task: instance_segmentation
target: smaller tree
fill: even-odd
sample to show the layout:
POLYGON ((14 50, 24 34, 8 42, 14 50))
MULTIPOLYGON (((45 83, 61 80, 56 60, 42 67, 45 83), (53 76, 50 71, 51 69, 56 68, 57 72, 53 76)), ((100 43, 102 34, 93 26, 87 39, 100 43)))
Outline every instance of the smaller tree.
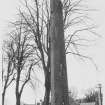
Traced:
MULTIPOLYGON (((22 18, 21 20, 21 24, 19 26, 13 25, 13 29, 9 34, 9 40, 11 41, 12 45, 12 50, 10 50, 10 53, 14 53, 12 54, 14 55, 11 62, 14 66, 14 70, 16 75, 15 81, 16 79, 15 89, 16 101, 16 105, 20 105, 20 102, 23 90, 25 86, 28 82, 30 79, 32 69, 33 71, 33 66, 37 64, 39 60, 37 58, 36 59, 34 55, 35 51, 33 48, 32 41, 30 40, 32 40, 30 36, 29 37, 29 32, 26 32, 24 29, 24 25, 22 23, 22 18)), ((11 55, 10 56, 11 58, 11 55)))
POLYGON ((5 96, 6 92, 7 89, 10 85, 15 79, 15 74, 17 73, 14 73, 14 66, 12 62, 14 55, 12 48, 13 47, 13 43, 12 42, 8 42, 8 41, 4 43, 3 48, 2 63, 2 88, 3 86, 2 95, 2 105, 4 105, 5 100, 5 96), (5 63, 5 69, 3 66, 5 63))

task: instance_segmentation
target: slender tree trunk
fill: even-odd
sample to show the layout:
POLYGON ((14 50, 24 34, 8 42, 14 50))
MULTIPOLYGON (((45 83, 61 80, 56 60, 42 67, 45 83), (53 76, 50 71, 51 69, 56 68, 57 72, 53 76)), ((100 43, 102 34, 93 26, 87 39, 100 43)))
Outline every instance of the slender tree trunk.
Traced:
MULTIPOLYGON (((2 105, 5 105, 5 97, 7 86, 9 79, 9 71, 10 67, 10 63, 9 61, 8 66, 7 77, 6 77, 3 90, 2 97, 2 105)), ((2 78, 3 78, 3 77, 2 76, 2 78)))
POLYGON ((19 71, 17 71, 17 75, 16 84, 16 91, 15 89, 16 95, 16 105, 20 105, 20 100, 19 87, 20 75, 20 68, 19 70, 18 68, 19 71))
POLYGON ((67 74, 66 62, 65 49, 64 36, 63 19, 62 8, 62 4, 60 0, 50 0, 51 14, 51 24, 50 29, 51 45, 51 104, 54 105, 69 105, 68 89, 67 74))
POLYGON ((16 95, 16 105, 20 105, 20 96, 18 92, 16 95))
POLYGON ((45 92, 44 101, 44 105, 49 105, 50 97, 51 85, 51 81, 50 77, 51 79, 50 72, 48 72, 46 77, 45 78, 45 92))
POLYGON ((6 105, 4 104, 5 100, 5 96, 6 90, 5 88, 2 94, 2 105, 6 105))
POLYGON ((3 90, 2 97, 2 105, 5 105, 5 97, 7 86, 7 85, 9 78, 9 74, 7 74, 7 76, 3 90))
POLYGON ((2 105, 5 105, 5 96, 7 83, 8 80, 6 80, 5 85, 3 89, 2 98, 2 105))
POLYGON ((45 92, 44 101, 44 105, 49 105, 50 95, 50 89, 46 87, 45 88, 45 92))

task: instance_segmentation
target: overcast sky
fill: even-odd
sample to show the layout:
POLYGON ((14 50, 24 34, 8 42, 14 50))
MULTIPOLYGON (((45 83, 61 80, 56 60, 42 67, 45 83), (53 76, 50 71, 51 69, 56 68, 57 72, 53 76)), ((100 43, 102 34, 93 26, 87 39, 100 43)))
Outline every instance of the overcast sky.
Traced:
MULTIPOLYGON (((96 42, 95 46, 93 46, 87 50, 93 58, 95 62, 98 66, 99 67, 99 71, 96 71, 93 65, 89 62, 84 63, 81 61, 70 56, 68 56, 67 63, 68 71, 68 75, 69 87, 75 88, 76 91, 78 91, 78 96, 83 96, 83 95, 86 91, 86 89, 91 88, 96 88, 98 83, 102 83, 102 91, 104 95, 104 105, 105 103, 105 34, 105 1, 103 0, 87 0, 90 8, 94 8, 98 10, 98 11, 92 14, 91 15, 94 21, 99 27, 97 30, 97 31, 101 36, 102 34, 102 38, 99 38, 96 42)), ((2 41, 4 38, 4 34, 7 32, 8 28, 8 22, 14 18, 16 13, 16 9, 18 6, 18 0, 0 0, 0 48, 1 46, 2 41)), ((26 102, 30 102, 35 103, 34 102, 34 99, 35 95, 32 89, 30 87, 29 91, 24 94, 24 101, 26 102), (29 93, 30 95, 30 97, 31 101, 28 100, 29 93)), ((11 96, 11 94, 12 89, 10 89, 8 93, 9 95, 7 96, 11 96)), ((12 103, 12 100, 8 98, 7 99, 7 104, 8 102, 12 103)), ((15 97, 15 95, 12 95, 13 96, 15 97)), ((1 58, 1 53, 0 56, 1 58)), ((1 65, 1 60, 0 63, 1 65)), ((11 103, 10 105, 12 105, 11 103)))

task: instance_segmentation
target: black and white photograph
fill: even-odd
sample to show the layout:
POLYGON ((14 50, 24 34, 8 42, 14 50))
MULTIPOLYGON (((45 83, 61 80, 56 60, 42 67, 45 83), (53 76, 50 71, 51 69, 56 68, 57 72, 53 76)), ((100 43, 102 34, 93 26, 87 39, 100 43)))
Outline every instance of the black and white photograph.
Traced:
POLYGON ((105 105, 105 0, 0 0, 0 78, 0 105, 105 105))

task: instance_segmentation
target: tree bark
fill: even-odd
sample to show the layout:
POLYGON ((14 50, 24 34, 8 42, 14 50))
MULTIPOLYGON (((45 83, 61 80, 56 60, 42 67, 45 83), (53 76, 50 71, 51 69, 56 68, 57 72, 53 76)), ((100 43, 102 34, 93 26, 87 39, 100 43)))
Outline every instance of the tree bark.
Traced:
POLYGON ((2 98, 2 105, 6 105, 4 104, 5 102, 5 98, 6 88, 8 80, 7 78, 5 84, 5 85, 3 89, 2 98))
POLYGON ((16 95, 16 105, 20 105, 20 96, 18 92, 16 95))
POLYGON ((44 105, 49 105, 50 97, 51 85, 51 78, 50 80, 51 76, 50 72, 47 72, 47 74, 45 78, 45 92, 44 101, 44 105))
POLYGON ((11 64, 12 63, 8 62, 8 67, 7 74, 4 85, 2 96, 2 105, 5 105, 5 97, 7 86, 9 79, 9 72, 11 64))
POLYGON ((44 101, 44 105, 49 105, 50 97, 51 85, 51 74, 49 70, 48 71, 48 67, 45 71, 46 71, 45 78, 45 90, 44 101))
POLYGON ((51 14, 51 24, 50 29, 51 45, 51 104, 54 105, 69 105, 68 88, 67 75, 66 60, 65 51, 64 34, 63 21, 62 4, 60 0, 50 0, 51 14))
POLYGON ((5 97, 5 89, 2 94, 2 105, 4 105, 5 99, 4 101, 5 97))
POLYGON ((17 75, 16 84, 16 91, 15 89, 16 95, 16 105, 20 105, 20 97, 21 99, 19 92, 19 87, 20 75, 20 67, 17 71, 17 75))

